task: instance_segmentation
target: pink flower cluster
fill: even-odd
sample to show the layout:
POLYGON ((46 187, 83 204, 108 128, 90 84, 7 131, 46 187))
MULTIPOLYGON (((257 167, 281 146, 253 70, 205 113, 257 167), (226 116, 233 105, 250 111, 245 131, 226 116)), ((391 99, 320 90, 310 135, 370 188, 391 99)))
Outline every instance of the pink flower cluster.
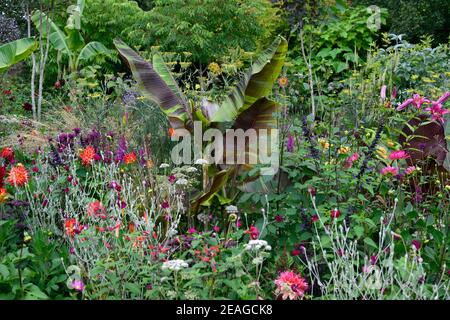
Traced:
POLYGON ((443 106, 450 96, 450 92, 445 92, 439 99, 435 101, 431 101, 428 99, 419 95, 420 94, 414 94, 412 98, 406 100, 398 106, 396 110, 400 111, 404 109, 408 106, 413 104, 417 110, 421 109, 423 104, 432 104, 424 110, 431 113, 433 121, 439 121, 442 123, 444 123, 443 115, 450 113, 450 110, 444 109, 443 106))
POLYGON ((303 298, 306 290, 308 289, 308 285, 304 278, 297 274, 291 271, 286 271, 281 273, 275 281, 276 289, 275 294, 279 297, 284 300, 290 299, 291 300, 297 300, 303 298))

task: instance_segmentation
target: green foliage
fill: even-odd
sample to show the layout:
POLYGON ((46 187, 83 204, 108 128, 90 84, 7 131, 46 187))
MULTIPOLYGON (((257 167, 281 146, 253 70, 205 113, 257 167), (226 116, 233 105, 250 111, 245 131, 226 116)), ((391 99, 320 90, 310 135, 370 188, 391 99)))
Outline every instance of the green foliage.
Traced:
POLYGON ((69 6, 68 11, 70 14, 63 32, 46 14, 38 10, 34 12, 31 18, 36 28, 41 34, 44 39, 48 39, 53 48, 57 50, 59 55, 61 55, 68 60, 68 67, 70 73, 79 70, 80 64, 92 59, 97 56, 106 56, 111 58, 112 54, 101 42, 90 42, 86 44, 81 32, 81 25, 80 20, 83 13, 85 4, 84 0, 78 0, 77 5, 69 6))
MULTIPOLYGON (((317 26, 311 25, 305 25, 304 30, 305 44, 307 53, 311 55, 311 62, 313 70, 319 73, 323 78, 328 79, 333 76, 341 74, 359 63, 376 38, 376 30, 368 27, 368 21, 371 16, 370 11, 363 7, 358 7, 354 8, 343 8, 317 26)), ((306 73, 306 67, 301 53, 300 48, 296 47, 292 53, 292 62, 296 71, 306 73)), ((381 25, 384 21, 385 11, 382 11, 381 25)))
POLYGON ((0 219, 0 243, 3 245, 0 248, 1 255, 0 262, 0 297, 7 300, 14 299, 61 299, 66 295, 68 290, 65 284, 67 278, 61 261, 67 258, 67 249, 55 242, 49 234, 42 230, 35 234, 32 239, 26 232, 23 241, 20 236, 14 220, 5 221, 0 219))
POLYGON ((404 34, 406 39, 411 42, 417 43, 423 35, 429 35, 433 37, 433 45, 447 42, 449 36, 448 27, 450 23, 449 17, 450 6, 450 2, 438 0, 406 0, 401 1, 381 0, 357 0, 352 2, 356 5, 376 5, 383 8, 387 8, 389 13, 386 27, 390 33, 399 34, 404 34))
POLYGON ((11 42, 0 46, 0 72, 5 71, 13 65, 27 58, 36 50, 38 45, 35 38, 31 37, 17 40, 11 42))
POLYGON ((277 23, 277 11, 266 1, 261 0, 243 1, 232 0, 216 2, 211 0, 199 2, 195 0, 183 1, 178 0, 164 1, 156 1, 152 10, 146 12, 139 8, 135 2, 129 1, 110 0, 104 1, 92 0, 87 2, 87 8, 83 17, 83 21, 91 40, 103 41, 107 46, 112 42, 113 38, 119 36, 129 45, 147 47, 151 45, 159 45, 162 51, 191 52, 194 61, 206 63, 227 55, 230 49, 241 48, 247 51, 256 50, 270 38, 277 23))

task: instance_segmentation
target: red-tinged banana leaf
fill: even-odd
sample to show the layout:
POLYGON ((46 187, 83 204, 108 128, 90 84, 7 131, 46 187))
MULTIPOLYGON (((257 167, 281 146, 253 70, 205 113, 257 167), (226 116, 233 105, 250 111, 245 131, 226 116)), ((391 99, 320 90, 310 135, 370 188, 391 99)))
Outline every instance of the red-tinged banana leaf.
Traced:
POLYGON ((220 192, 227 182, 230 176, 234 170, 232 168, 227 170, 223 170, 217 173, 213 178, 208 190, 191 202, 191 213, 195 214, 198 210, 199 212, 200 206, 206 206, 210 205, 210 200, 219 192, 220 192))
POLYGON ((244 74, 238 84, 224 101, 220 104, 220 108, 213 115, 211 122, 230 122, 235 120, 241 112, 247 109, 251 106, 258 100, 263 97, 270 95, 274 82, 279 76, 283 66, 288 47, 287 41, 283 37, 278 36, 271 46, 265 50, 244 74))
POLYGON ((151 63, 147 62, 121 40, 115 39, 114 43, 121 57, 131 70, 134 77, 140 87, 142 92, 146 97, 159 105, 162 111, 166 114, 169 119, 170 124, 173 129, 188 129, 188 120, 192 119, 188 106, 180 91, 176 91, 177 87, 174 86, 174 81, 165 74, 164 68, 158 65, 158 70, 164 74, 161 76, 151 63))
POLYGON ((288 175, 285 171, 280 168, 275 175, 257 175, 246 179, 242 182, 237 185, 237 187, 240 191, 250 193, 259 193, 264 194, 275 193, 279 191, 283 191, 285 188, 291 184, 288 175))
POLYGON ((434 159, 439 166, 445 166, 445 161, 448 156, 447 145, 445 138, 446 134, 444 130, 444 127, 440 122, 432 121, 428 115, 422 114, 408 121, 402 131, 404 133, 400 136, 399 141, 411 157, 407 160, 411 165, 413 165, 429 157, 434 159))
POLYGON ((273 131, 277 128, 277 121, 274 114, 278 111, 278 107, 277 103, 264 97, 255 102, 251 107, 244 111, 239 115, 231 129, 234 130, 224 134, 224 163, 237 163, 237 172, 240 174, 253 168, 256 163, 262 163, 259 153, 260 147, 265 146, 268 152, 267 156, 271 156, 272 151, 276 153, 277 141, 272 141, 272 133, 278 137, 277 133, 273 131), (239 157, 246 163, 238 164, 239 157), (253 164, 248 162, 252 159, 253 164), (249 133, 249 136, 244 135, 249 133), (227 155, 229 158, 227 162, 227 155), (242 131, 238 131, 240 128, 242 131))

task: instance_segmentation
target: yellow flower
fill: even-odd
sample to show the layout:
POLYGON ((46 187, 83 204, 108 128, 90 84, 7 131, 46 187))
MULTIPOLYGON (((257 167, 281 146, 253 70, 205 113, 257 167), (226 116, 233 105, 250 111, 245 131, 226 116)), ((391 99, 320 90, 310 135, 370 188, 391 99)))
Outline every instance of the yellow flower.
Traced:
POLYGON ((450 185, 445 185, 445 189, 449 191, 450 191, 450 185))
POLYGON ((392 147, 391 148, 395 146, 395 144, 390 138, 387 142, 388 147, 392 147))
POLYGON ((381 146, 379 146, 376 151, 377 155, 384 159, 387 159, 388 155, 388 153, 386 149, 387 148, 385 148, 381 146))
POLYGON ((329 142, 322 138, 319 138, 318 141, 322 147, 323 149, 327 150, 330 146, 329 142))
POLYGON ((222 71, 220 65, 215 62, 213 62, 208 65, 208 70, 215 75, 217 75, 221 74, 222 71))
POLYGON ((350 148, 348 147, 343 146, 338 149, 338 154, 348 154, 350 152, 350 148))
POLYGON ((414 75, 411 76, 412 81, 413 80, 416 80, 420 77, 419 76, 414 74, 414 75))

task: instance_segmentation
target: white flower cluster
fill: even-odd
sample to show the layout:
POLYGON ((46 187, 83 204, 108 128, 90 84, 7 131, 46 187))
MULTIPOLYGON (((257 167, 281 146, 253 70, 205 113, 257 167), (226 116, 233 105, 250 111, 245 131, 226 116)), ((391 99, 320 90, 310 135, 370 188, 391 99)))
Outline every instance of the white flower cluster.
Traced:
POLYGON ((177 180, 176 183, 178 185, 186 185, 188 184, 188 180, 184 178, 181 178, 177 180))
POLYGON ((236 206, 230 205, 226 207, 225 208, 226 212, 229 214, 236 213, 238 212, 238 208, 236 206))
POLYGON ((162 168, 166 168, 170 167, 170 165, 166 163, 162 163, 159 167, 160 168, 164 169, 162 168))
POLYGON ((197 159, 195 162, 196 165, 204 165, 208 164, 208 161, 204 159, 197 159))
POLYGON ((184 268, 187 268, 188 266, 188 265, 185 261, 180 259, 175 259, 177 260, 170 260, 163 263, 162 268, 163 270, 167 269, 173 271, 178 271, 184 268))
POLYGON ((245 246, 245 250, 250 251, 254 251, 265 250, 270 251, 272 246, 268 245, 267 241, 263 240, 250 240, 248 244, 245 246))
POLYGON ((197 168, 193 167, 188 167, 184 170, 188 173, 193 173, 198 171, 197 168))

